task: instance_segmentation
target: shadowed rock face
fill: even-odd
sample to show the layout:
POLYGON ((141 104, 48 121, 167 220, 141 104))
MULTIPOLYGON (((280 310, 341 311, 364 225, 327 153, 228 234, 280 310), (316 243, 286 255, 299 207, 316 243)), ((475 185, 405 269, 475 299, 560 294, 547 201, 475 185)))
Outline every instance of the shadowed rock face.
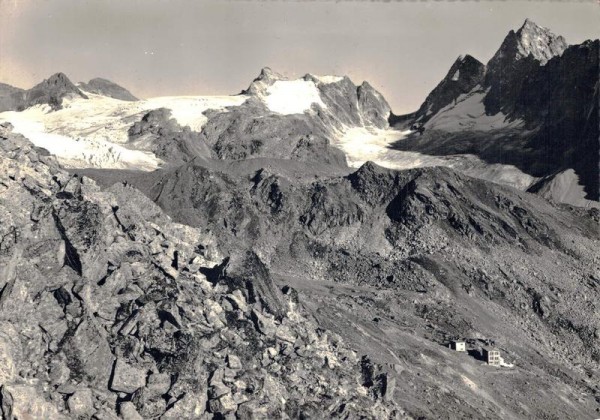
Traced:
POLYGON ((87 98, 63 73, 56 73, 46 80, 28 90, 21 90, 0 98, 0 111, 21 111, 31 106, 43 104, 47 104, 54 110, 61 108, 63 98, 71 95, 87 98))
POLYGON ((0 112, 17 109, 18 106, 22 99, 23 95, 24 89, 18 88, 4 83, 0 83, 0 112))
POLYGON ((127 90, 121 86, 109 80, 101 78, 95 78, 86 83, 81 83, 80 87, 87 92, 93 93, 125 101, 137 101, 138 99, 127 90))
POLYGON ((14 93, 21 92, 24 90, 4 83, 0 83, 0 97, 3 97, 8 96, 14 93))
POLYGON ((3 418, 111 418, 187 418, 234 415, 244 419, 285 416, 293 418, 320 415, 345 418, 349 415, 388 417, 403 414, 393 401, 381 400, 386 393, 379 382, 388 380, 383 366, 374 367, 383 372, 380 381, 363 385, 363 363, 375 363, 362 360, 345 346, 338 335, 324 331, 298 304, 297 296, 289 286, 283 294, 273 281, 270 269, 256 253, 240 251, 234 258, 224 260, 210 233, 172 222, 161 210, 138 191, 121 183, 102 192, 91 179, 63 172, 54 159, 35 150, 28 141, 1 126, 0 137, 0 271, 0 412, 3 418))

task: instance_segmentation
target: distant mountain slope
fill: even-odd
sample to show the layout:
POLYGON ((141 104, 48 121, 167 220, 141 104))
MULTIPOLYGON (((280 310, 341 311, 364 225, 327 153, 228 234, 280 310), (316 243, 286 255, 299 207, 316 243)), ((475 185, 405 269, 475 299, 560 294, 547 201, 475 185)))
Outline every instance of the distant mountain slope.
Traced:
POLYGON ((431 93, 416 114, 404 118, 392 117, 392 121, 401 121, 404 126, 416 123, 423 126, 421 135, 415 134, 410 138, 396 144, 397 149, 439 155, 473 153, 492 163, 512 164, 534 177, 542 177, 571 168, 575 171, 589 200, 600 200, 598 161, 599 152, 598 93, 600 86, 599 56, 600 40, 587 41, 579 45, 568 46, 563 38, 527 20, 519 30, 510 32, 493 58, 484 67, 471 59, 470 71, 458 71, 459 59, 449 73, 431 93), (467 80, 461 80, 461 74, 466 74, 467 80))
POLYGON ((22 95, 19 106, 12 106, 13 112, 0 113, 0 121, 10 122, 16 131, 31 139, 38 146, 46 148, 68 167, 137 169, 151 170, 161 165, 178 165, 198 157, 218 159, 273 158, 312 161, 346 167, 345 155, 332 145, 332 141, 348 129, 355 127, 370 127, 387 128, 390 108, 382 95, 366 82, 357 87, 347 77, 305 75, 302 79, 288 80, 266 67, 241 95, 212 97, 166 97, 137 100, 121 87, 105 79, 95 79, 80 85, 87 97, 62 74, 28 91, 10 93, 15 97, 22 95), (64 89, 55 89, 47 96, 34 94, 56 79, 64 89), (45 108, 32 106, 53 103, 52 112, 45 108), (67 106, 61 108, 63 97, 68 99, 67 106), (69 89, 76 93, 82 94, 68 94, 69 89))
POLYGON ((3 97, 8 96, 14 93, 22 92, 24 90, 4 83, 0 83, 0 97, 3 97))
POLYGON ((127 101, 135 101, 139 100, 126 89, 115 83, 106 79, 100 78, 93 78, 89 82, 77 84, 84 91, 117 99, 127 101))

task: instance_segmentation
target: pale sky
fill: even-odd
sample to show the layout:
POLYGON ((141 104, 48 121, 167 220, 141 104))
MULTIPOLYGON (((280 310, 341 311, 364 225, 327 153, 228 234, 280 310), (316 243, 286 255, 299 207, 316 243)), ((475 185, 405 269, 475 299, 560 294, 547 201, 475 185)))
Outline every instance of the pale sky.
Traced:
POLYGON ((485 63, 494 53, 510 29, 517 29, 527 17, 561 35, 571 44, 600 37, 600 4, 596 2, 511 2, 491 1, 469 2, 313 2, 153 0, 0 0, 0 81, 27 89, 55 72, 63 71, 74 81, 86 81, 94 77, 104 77, 119 83, 140 97, 169 95, 232 94, 246 88, 264 65, 289 77, 299 77, 307 73, 347 75, 358 85, 365 79, 383 93, 397 114, 414 111, 445 74, 458 55, 468 53, 485 63))

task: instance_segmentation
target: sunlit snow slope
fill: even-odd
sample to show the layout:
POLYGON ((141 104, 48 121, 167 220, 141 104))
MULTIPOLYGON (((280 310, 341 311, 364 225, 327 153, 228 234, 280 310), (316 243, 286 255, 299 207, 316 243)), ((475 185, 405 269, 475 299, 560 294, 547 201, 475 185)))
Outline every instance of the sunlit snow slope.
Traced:
POLYGON ((160 166, 161 161, 150 152, 134 150, 127 144, 129 127, 141 118, 146 111, 161 108, 170 109, 173 116, 181 126, 188 126, 195 131, 200 131, 207 119, 202 113, 209 109, 225 110, 226 107, 240 105, 247 100, 247 96, 213 96, 209 97, 195 96, 160 97, 133 102, 120 100, 85 92, 89 99, 77 98, 63 100, 63 109, 51 113, 49 106, 35 106, 20 112, 8 112, 0 113, 0 122, 9 122, 13 124, 15 132, 22 134, 31 140, 36 146, 43 147, 56 156, 62 164, 68 167, 91 168, 107 168, 153 170, 160 166))
POLYGON ((280 80, 276 81, 266 89, 266 93, 262 99, 271 111, 286 115, 293 114, 300 114, 310 109, 313 103, 325 108, 326 107, 321 98, 318 90, 313 82, 299 79, 300 80, 280 80))

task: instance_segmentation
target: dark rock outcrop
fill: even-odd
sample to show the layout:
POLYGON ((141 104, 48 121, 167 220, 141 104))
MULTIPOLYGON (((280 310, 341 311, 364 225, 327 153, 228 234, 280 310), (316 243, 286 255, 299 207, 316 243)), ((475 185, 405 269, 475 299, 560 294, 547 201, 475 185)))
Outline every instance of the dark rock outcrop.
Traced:
POLYGON ((147 112, 140 121, 134 123, 128 130, 129 143, 138 150, 148 150, 164 161, 172 165, 179 165, 197 158, 211 158, 211 151, 198 132, 194 132, 187 126, 181 127, 174 118, 171 118, 171 111, 165 108, 161 108, 147 112))
POLYGON ((209 120, 203 128, 200 136, 203 142, 208 145, 219 159, 232 159, 236 160, 254 157, 265 157, 309 161, 346 166, 344 153, 331 147, 329 127, 313 115, 303 114, 281 115, 267 112, 263 105, 254 98, 241 106, 232 108, 227 112, 218 112, 214 114, 209 114, 209 120))

